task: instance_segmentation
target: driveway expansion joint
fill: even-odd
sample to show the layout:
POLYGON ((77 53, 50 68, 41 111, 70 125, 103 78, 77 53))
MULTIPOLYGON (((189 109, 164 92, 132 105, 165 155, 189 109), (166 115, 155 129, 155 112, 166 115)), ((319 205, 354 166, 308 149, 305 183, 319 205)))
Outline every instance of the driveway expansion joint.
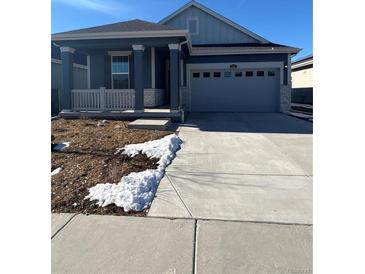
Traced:
POLYGON ((172 182, 167 173, 165 173, 165 175, 171 185, 175 191, 177 195, 181 201, 191 217, 193 218, 193 215, 192 214, 185 203, 175 187, 172 182))
POLYGON ((193 251, 193 256, 192 261, 193 259, 193 267, 192 272, 193 274, 196 273, 197 259, 197 246, 198 238, 197 240, 198 234, 197 236, 198 225, 198 221, 199 220, 195 219, 194 228, 194 234, 193 251))
POLYGON ((74 217, 80 214, 81 213, 74 213, 76 214, 72 215, 70 219, 63 225, 51 236, 51 240, 62 230, 71 222, 74 217))

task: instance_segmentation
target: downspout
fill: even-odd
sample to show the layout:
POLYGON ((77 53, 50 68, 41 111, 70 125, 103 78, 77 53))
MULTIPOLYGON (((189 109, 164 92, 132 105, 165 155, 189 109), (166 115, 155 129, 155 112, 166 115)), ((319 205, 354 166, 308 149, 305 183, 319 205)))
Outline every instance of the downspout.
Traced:
MULTIPOLYGON (((181 120, 183 124, 185 119, 184 114, 184 109, 182 109, 182 95, 181 93, 179 97, 180 97, 179 109, 182 110, 182 115, 181 120)), ((181 52, 181 49, 183 45, 188 43, 188 40, 186 40, 180 43, 179 44, 179 49, 181 52)), ((180 84, 181 82, 184 79, 180 79, 180 84)), ((180 85, 179 90, 180 92, 181 87, 180 85)))

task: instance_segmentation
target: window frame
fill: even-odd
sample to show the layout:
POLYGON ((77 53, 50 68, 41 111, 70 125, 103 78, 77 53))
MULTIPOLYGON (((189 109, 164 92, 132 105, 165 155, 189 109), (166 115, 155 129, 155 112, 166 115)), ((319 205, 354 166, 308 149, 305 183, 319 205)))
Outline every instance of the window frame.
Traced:
POLYGON ((199 35, 199 18, 197 17, 189 17, 186 19, 187 23, 187 29, 190 35, 199 35), (190 22, 191 22, 194 21, 196 22, 196 31, 195 33, 191 33, 190 30, 190 22))
POLYGON ((130 55, 128 54, 112 54, 110 55, 111 59, 111 88, 114 89, 114 86, 113 75, 128 75, 128 85, 127 89, 130 89, 130 55), (117 72, 113 73, 113 57, 127 57, 128 67, 128 72, 117 72))

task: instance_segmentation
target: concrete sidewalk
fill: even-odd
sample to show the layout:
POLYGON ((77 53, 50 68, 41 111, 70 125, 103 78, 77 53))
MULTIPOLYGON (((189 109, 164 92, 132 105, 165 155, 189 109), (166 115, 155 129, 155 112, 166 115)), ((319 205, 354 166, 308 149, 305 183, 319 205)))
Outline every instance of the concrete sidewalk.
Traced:
POLYGON ((61 227, 52 239, 52 273, 312 273, 312 248, 311 244, 312 226, 283 225, 222 221, 206 221, 187 219, 180 219, 172 220, 163 218, 115 216, 52 214, 52 230, 56 231, 56 227, 61 227))

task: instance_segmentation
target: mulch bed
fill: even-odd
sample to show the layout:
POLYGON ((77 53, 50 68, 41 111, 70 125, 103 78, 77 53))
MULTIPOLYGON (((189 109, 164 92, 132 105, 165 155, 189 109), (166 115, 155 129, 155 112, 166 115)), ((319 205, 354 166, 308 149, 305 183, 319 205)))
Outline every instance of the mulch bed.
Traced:
POLYGON ((51 156, 51 171, 61 166, 63 171, 51 177, 51 202, 52 212, 61 212, 91 214, 126 215, 145 216, 147 212, 124 212, 123 208, 112 205, 104 207, 99 207, 95 201, 85 200, 84 197, 88 195, 88 189, 93 186, 99 183, 118 183, 122 177, 132 172, 139 172, 144 170, 157 168, 157 163, 158 159, 149 159, 145 154, 140 154, 132 158, 120 154, 114 155, 116 149, 132 143, 140 143, 161 138, 173 132, 166 131, 127 129, 127 122, 108 120, 105 124, 98 120, 83 119, 77 120, 68 120, 60 119, 52 121, 52 134, 55 138, 53 142, 57 143, 70 142, 70 146, 63 151, 59 152, 52 151, 51 156))

